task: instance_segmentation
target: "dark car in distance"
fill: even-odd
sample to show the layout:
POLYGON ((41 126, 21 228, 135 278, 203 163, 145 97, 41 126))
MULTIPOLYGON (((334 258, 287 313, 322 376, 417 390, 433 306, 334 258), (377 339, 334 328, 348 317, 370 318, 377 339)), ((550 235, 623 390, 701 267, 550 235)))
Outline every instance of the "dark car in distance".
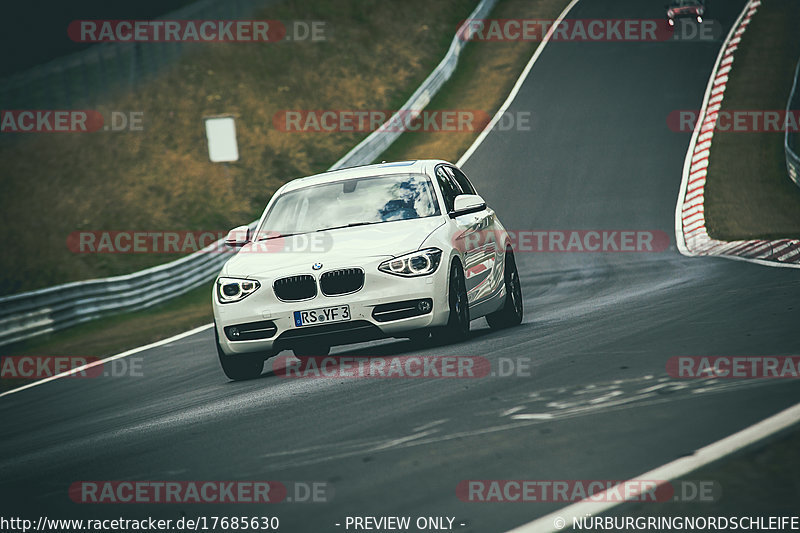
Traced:
POLYGON ((706 8, 705 0, 673 0, 666 6, 666 13, 669 26, 674 27, 677 19, 695 19, 698 23, 702 23, 706 8))

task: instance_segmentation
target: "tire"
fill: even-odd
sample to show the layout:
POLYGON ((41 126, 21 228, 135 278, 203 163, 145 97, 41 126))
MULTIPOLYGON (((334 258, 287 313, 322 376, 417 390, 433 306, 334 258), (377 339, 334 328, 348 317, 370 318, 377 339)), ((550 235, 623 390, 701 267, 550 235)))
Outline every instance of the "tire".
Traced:
POLYGON ((220 347, 216 323, 214 326, 216 347, 220 364, 225 375, 230 379, 234 381, 239 381, 257 378, 262 373, 265 359, 263 355, 259 354, 235 355, 231 356, 224 353, 220 347))
POLYGON ((447 325, 433 331, 432 332, 434 340, 444 343, 451 343, 458 342, 467 338, 470 330, 470 318, 465 279, 463 268, 458 261, 455 261, 451 267, 448 291, 448 303, 450 311, 447 325))
POLYGON ((327 345, 319 344, 311 342, 304 342, 293 347, 292 351, 295 356, 299 358, 310 357, 321 357, 329 355, 331 347, 327 345))
POLYGON ((502 329, 519 325, 522 321, 524 312, 521 285, 513 253, 511 249, 507 249, 505 257, 504 276, 504 281, 506 292, 506 297, 503 307, 497 311, 486 316, 487 322, 492 329, 502 329))

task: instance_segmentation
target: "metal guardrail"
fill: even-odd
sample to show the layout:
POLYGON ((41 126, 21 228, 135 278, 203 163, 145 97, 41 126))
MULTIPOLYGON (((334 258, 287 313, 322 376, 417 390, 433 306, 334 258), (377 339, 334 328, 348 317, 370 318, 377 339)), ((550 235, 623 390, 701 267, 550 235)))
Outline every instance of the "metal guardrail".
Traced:
MULTIPOLYGON (((786 120, 784 146, 786 161, 786 165, 789 177, 799 188, 800 186, 800 158, 794 149, 798 146, 797 134, 789 125, 790 121, 786 120)), ((800 76, 800 61, 798 61, 798 65, 795 72, 795 76, 793 86, 787 104, 786 115, 796 110, 800 109, 800 94, 797 93, 798 76, 800 76)))
MULTIPOLYGON (((0 298, 0 346, 56 331, 114 313, 141 309, 167 301, 214 279, 230 255, 217 251, 225 246, 219 241, 199 251, 178 260, 126 275, 70 283, 0 298)), ((466 42, 461 38, 459 29, 445 57, 397 113, 422 110, 450 77, 455 69, 458 57, 466 42)), ((332 166, 329 170, 370 163, 376 159, 402 132, 379 129, 361 142, 332 166)), ((497 0, 482 0, 468 18, 473 19, 485 17, 497 0)), ((387 123, 392 123, 393 116, 387 123)))
MULTIPOLYGON (((84 105, 95 105, 114 91, 135 89, 138 85, 158 74, 173 63, 187 50, 204 46, 199 43, 166 42, 162 43, 100 43, 17 74, 0 79, 0 99, 5 109, 66 109, 84 105)), ((175 20, 234 19, 247 16, 257 10, 273 3, 278 0, 201 0, 157 18, 156 20, 175 20)))
POLYGON ((175 261, 127 275, 64 284, 40 290, 0 298, 0 346, 62 329, 112 313, 142 309, 178 296, 214 278, 230 255, 213 250, 198 252, 175 261))

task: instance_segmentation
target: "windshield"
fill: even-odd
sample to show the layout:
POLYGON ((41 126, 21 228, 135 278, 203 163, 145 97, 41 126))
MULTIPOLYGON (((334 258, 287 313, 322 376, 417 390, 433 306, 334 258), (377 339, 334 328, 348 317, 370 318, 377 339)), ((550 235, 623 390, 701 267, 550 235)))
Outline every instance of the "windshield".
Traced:
POLYGON ((260 239, 278 235, 288 235, 337 228, 435 216, 440 213, 430 179, 423 175, 392 175, 352 179, 310 186, 285 193, 279 196, 272 205, 259 232, 260 239))

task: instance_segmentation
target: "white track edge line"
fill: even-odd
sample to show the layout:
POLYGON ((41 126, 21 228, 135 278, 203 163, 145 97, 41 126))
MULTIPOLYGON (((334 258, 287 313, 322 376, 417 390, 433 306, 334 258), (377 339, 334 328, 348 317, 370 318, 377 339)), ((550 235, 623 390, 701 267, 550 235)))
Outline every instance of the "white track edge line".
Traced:
POLYGON ((505 101, 495 114, 492 119, 457 162, 456 166, 460 167, 471 157, 474 152, 482 143, 513 102, 522 86, 526 80, 529 73, 543 51, 546 45, 550 40, 553 33, 568 13, 580 0, 572 0, 562 12, 548 31, 535 51, 523 70, 505 101))
POLYGON ((142 346, 131 349, 112 356, 107 357, 72 369, 25 385, 11 390, 0 393, 0 398, 58 379, 75 374, 96 366, 102 365, 106 362, 127 357, 147 350, 165 345, 174 342, 201 332, 212 327, 214 323, 209 323, 185 332, 142 346))
MULTIPOLYGON (((642 474, 633 479, 652 479, 662 481, 671 481, 746 447, 795 424, 800 420, 800 402, 761 421, 700 449, 690 456, 683 457, 642 474)), ((625 502, 598 502, 585 499, 509 531, 508 533, 525 533, 556 532, 568 527, 572 528, 572 518, 582 518, 589 514, 593 515, 604 512, 625 502), (566 521, 564 528, 557 528, 553 523, 560 518, 566 521)), ((609 489, 594 497, 602 500, 604 495, 614 489, 609 489)))

